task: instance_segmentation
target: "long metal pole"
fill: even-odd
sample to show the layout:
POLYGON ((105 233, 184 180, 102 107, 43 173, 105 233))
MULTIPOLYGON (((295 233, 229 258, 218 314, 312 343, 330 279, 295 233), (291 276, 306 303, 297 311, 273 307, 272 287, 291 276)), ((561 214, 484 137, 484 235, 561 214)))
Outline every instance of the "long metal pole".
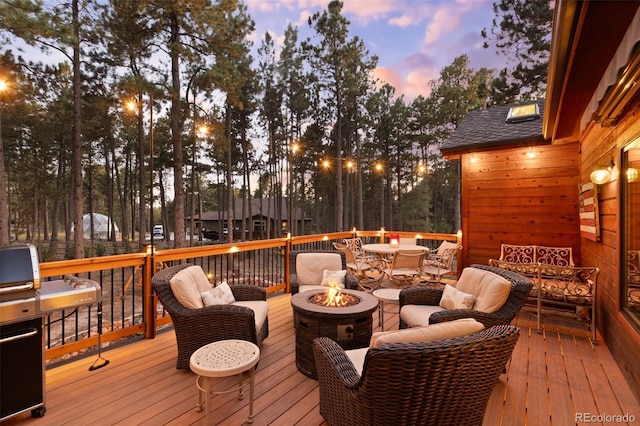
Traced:
POLYGON ((155 264, 154 257, 155 253, 154 240, 154 234, 153 230, 154 226, 153 200, 154 196, 154 192, 153 188, 154 184, 154 157, 153 112, 153 94, 149 94, 150 109, 149 116, 150 123, 149 138, 149 175, 150 173, 149 182, 149 213, 150 239, 151 247, 152 273, 155 273, 155 264))

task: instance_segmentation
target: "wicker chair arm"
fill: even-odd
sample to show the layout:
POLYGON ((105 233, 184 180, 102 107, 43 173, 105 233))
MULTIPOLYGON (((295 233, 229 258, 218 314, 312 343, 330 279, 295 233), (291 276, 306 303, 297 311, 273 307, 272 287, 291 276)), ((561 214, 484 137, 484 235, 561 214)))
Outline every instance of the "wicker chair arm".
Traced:
POLYGON ((246 301, 259 300, 266 301, 266 290, 260 287, 249 285, 233 285, 230 286, 236 300, 237 301, 246 301))
POLYGON ((347 273, 345 277, 345 288, 354 290, 358 290, 358 281, 355 275, 351 274, 352 273, 347 273))
POLYGON ((483 324, 487 328, 506 323, 504 317, 496 316, 494 312, 490 314, 475 310, 463 309, 452 309, 450 310, 445 310, 432 313, 429 318, 429 323, 432 324, 466 318, 472 318, 483 324))
POLYGON ((427 287, 414 287, 400 291, 399 300, 400 307, 407 305, 428 305, 432 306, 439 305, 444 290, 427 287))
POLYGON ((297 274, 293 273, 291 273, 290 276, 290 284, 292 296, 293 294, 297 294, 299 291, 299 285, 297 277, 297 274))
POLYGON ((326 337, 320 337, 313 340, 313 346, 314 356, 318 373, 335 384, 350 389, 355 389, 360 381, 360 377, 351 361, 346 355, 345 351, 334 341, 326 337))
POLYGON ((195 309, 188 308, 175 300, 166 301, 162 304, 173 317, 177 316, 192 321, 196 319, 199 321, 212 321, 219 320, 225 317, 231 316, 237 319, 246 316, 247 318, 254 317, 254 311, 248 307, 232 305, 213 305, 195 309))

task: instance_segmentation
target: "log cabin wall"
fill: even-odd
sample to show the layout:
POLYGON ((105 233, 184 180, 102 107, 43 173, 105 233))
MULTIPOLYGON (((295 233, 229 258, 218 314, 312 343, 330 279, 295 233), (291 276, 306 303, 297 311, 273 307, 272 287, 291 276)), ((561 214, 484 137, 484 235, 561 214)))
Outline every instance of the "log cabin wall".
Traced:
POLYGON ((581 261, 579 218, 580 149, 578 142, 561 145, 541 145, 530 147, 511 148, 463 154, 461 197, 462 203, 462 226, 464 242, 463 265, 477 263, 486 264, 490 258, 499 258, 501 244, 532 244, 550 246, 573 247, 575 263, 579 265, 581 261))
POLYGON ((614 127, 602 127, 598 125, 590 125, 581 138, 582 152, 581 158, 582 166, 581 179, 588 182, 590 172, 598 165, 613 159, 616 164, 610 182, 599 186, 599 202, 601 233, 601 240, 596 242, 585 239, 581 240, 583 265, 597 265, 600 269, 598 281, 598 311, 597 326, 617 362, 638 398, 640 398, 640 371, 637 366, 640 355, 640 334, 621 312, 621 265, 623 253, 620 247, 620 236, 621 223, 619 198, 619 167, 621 163, 621 148, 640 136, 640 102, 639 100, 626 116, 614 127))

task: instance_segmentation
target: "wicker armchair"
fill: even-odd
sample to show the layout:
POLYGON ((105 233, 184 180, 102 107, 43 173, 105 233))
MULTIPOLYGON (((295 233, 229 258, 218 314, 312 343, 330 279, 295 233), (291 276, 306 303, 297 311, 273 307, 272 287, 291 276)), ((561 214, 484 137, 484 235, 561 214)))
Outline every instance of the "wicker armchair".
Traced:
MULTIPOLYGON (((248 307, 232 305, 220 305, 208 306, 198 309, 190 309, 183 306, 175 297, 169 284, 170 280, 176 273, 191 265, 181 264, 158 271, 152 278, 152 284, 158 298, 171 317, 175 331, 178 349, 178 356, 176 364, 176 369, 188 369, 190 356, 199 348, 211 342, 228 339, 237 339, 250 341, 259 346, 268 335, 268 317, 259 332, 256 331, 254 311, 248 307)), ((247 285, 230 285, 236 301, 266 300, 266 292, 263 288, 247 285)))
MULTIPOLYGON (((473 318, 482 323, 487 327, 503 324, 510 324, 525 303, 533 284, 527 279, 517 273, 485 265, 473 264, 472 267, 492 272, 505 278, 511 282, 511 290, 505 303, 500 309, 492 313, 487 313, 471 309, 458 309, 444 310, 432 313, 429 319, 429 323, 436 323, 464 318, 473 318)), ((406 288, 400 293, 399 300, 400 309, 406 305, 428 305, 435 306, 439 305, 443 293, 442 289, 428 287, 406 288)), ((399 328, 409 328, 408 324, 403 321, 401 316, 399 328)))
POLYGON ((504 370, 519 336, 519 328, 509 325, 501 325, 466 336, 429 342, 385 344, 367 351, 361 376, 339 345, 325 336, 314 340, 313 347, 318 376, 320 395, 320 413, 330 425, 436 425, 440 426, 481 425, 489 398, 500 375, 504 370))
MULTIPOLYGON (((331 253, 340 255, 341 259, 341 270, 347 270, 347 264, 344 252, 336 250, 301 250, 297 251, 291 251, 289 255, 290 263, 290 278, 291 294, 298 294, 300 284, 298 280, 297 267, 297 255, 303 253, 331 253)), ((356 290, 358 289, 358 280, 353 274, 347 274, 345 278, 345 288, 356 290)), ((321 281, 316 284, 320 285, 321 281)))

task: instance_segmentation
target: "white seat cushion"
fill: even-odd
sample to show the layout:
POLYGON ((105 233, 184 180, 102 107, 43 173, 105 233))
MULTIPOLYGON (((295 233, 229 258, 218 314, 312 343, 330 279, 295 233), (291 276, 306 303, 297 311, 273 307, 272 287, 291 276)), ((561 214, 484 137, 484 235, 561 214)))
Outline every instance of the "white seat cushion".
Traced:
POLYGON ((333 271, 342 270, 342 259, 339 252, 334 253, 300 253, 296 255, 296 272, 299 285, 317 285, 321 284, 324 270, 331 270, 333 271))
POLYGON ((430 305, 404 305, 400 311, 400 318, 410 327, 429 325, 429 318, 432 313, 444 310, 445 309, 437 305, 432 306, 430 305))
POLYGON ((255 320, 256 326, 256 333, 259 334, 268 316, 268 304, 266 301, 258 300, 253 300, 249 301, 238 301, 231 303, 231 305, 248 307, 254 311, 255 320))
POLYGON ((474 295, 476 299, 473 309, 487 313, 492 313, 500 309, 504 304, 508 298, 511 290, 511 282, 505 278, 492 272, 481 269, 471 267, 467 267, 463 271, 456 285, 456 289, 463 292, 474 295))
POLYGON ((201 267, 197 265, 192 265, 176 273, 170 280, 169 284, 174 295, 179 302, 184 306, 191 309, 196 309, 204 307, 201 294, 202 293, 212 290, 212 286, 201 267))

